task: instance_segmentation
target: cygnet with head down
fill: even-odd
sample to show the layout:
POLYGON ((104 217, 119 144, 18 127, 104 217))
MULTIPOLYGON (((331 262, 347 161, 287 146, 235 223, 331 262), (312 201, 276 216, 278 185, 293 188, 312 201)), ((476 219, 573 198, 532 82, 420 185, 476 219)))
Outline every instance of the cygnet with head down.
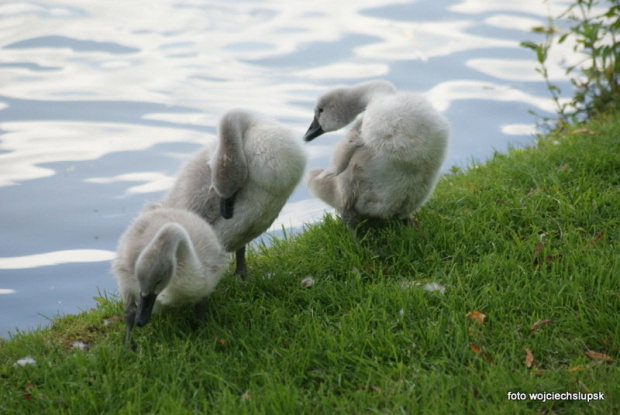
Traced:
POLYGON ((147 324, 152 313, 168 307, 195 305, 199 318, 203 321, 209 294, 213 292, 225 271, 229 261, 227 252, 222 248, 210 226, 200 217, 194 213, 178 209, 162 208, 158 205, 151 205, 134 221, 120 239, 116 256, 112 266, 125 307, 126 343, 131 344, 130 336, 134 325, 143 326, 147 324))

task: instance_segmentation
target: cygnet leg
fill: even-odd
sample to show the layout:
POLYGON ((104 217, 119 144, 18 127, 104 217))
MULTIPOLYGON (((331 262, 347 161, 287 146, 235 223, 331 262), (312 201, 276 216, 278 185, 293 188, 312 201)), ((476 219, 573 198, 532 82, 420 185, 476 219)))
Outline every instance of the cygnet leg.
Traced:
POLYGON ((246 249, 245 245, 236 251, 235 254, 236 265, 235 274, 240 276, 244 280, 246 279, 248 274, 245 259, 245 253, 246 249))
POLYGON ((137 311, 137 305, 132 301, 126 303, 124 314, 124 318, 126 325, 125 337, 125 341, 126 345, 133 349, 131 342, 131 332, 134 325, 137 311))
POLYGON ((204 322, 206 319, 206 312, 208 305, 209 299, 210 298, 206 297, 199 302, 195 305, 196 314, 200 322, 204 322))

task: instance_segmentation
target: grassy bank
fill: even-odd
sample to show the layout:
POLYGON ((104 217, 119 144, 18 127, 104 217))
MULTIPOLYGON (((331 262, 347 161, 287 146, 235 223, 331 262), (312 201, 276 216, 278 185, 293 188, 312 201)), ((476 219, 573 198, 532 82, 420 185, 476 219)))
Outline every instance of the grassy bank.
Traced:
POLYGON ((133 330, 138 352, 132 353, 123 346, 122 307, 115 298, 102 300, 98 310, 56 320, 51 328, 16 336, 0 343, 0 414, 89 414, 204 413, 233 414, 354 413, 409 414, 486 413, 605 414, 620 413, 620 184, 620 117, 600 117, 578 130, 542 138, 535 149, 515 150, 468 170, 443 177, 432 200, 416 214, 416 226, 396 224, 354 240, 337 218, 329 218, 286 240, 274 240, 271 247, 251 251, 247 261, 254 278, 244 284, 228 276, 212 298, 206 324, 197 325, 192 313, 181 312, 155 316, 146 328, 133 330), (566 392, 604 393, 605 401, 508 400, 508 393, 566 392), (300 281, 310 275, 316 283, 308 289, 301 286, 300 281), (15 364, 28 355, 36 364, 15 364))

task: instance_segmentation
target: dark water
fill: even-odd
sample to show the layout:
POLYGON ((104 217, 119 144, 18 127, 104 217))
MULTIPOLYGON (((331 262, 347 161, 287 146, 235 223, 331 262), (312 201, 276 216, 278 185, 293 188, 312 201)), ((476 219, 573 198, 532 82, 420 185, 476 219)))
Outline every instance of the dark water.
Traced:
MULTIPOLYGON (((5 2, 0 3, 0 331, 0 337, 48 323, 48 318, 93 307, 99 292, 116 293, 116 284, 108 269, 118 238, 146 201, 158 201, 169 187, 182 162, 204 145, 213 142, 217 120, 228 109, 240 107, 264 113, 293 128, 301 138, 311 119, 314 99, 330 87, 376 78, 387 78, 400 88, 424 92, 452 123, 453 136, 445 168, 487 158, 495 151, 531 143, 535 120, 528 109, 549 117, 555 111, 541 78, 535 73, 532 53, 517 46, 521 40, 539 40, 528 29, 545 23, 550 8, 557 14, 567 2, 550 1, 551 7, 541 1, 507 2, 476 0, 438 2, 430 0, 410 1, 363 0, 286 2, 277 0, 220 2, 206 0, 109 2, 89 0, 5 2)), ((321 218, 326 206, 312 197, 302 182, 271 229, 294 228, 321 218)), ((343 133, 332 133, 308 145, 309 168, 327 166, 331 150, 343 133)), ((561 67, 568 53, 559 50, 552 57, 552 75, 560 86, 566 86, 561 67)))

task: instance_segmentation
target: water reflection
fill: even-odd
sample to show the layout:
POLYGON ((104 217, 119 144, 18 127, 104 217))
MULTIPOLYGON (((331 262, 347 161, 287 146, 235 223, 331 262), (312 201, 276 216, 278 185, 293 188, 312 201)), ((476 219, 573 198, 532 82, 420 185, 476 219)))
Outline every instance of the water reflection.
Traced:
MULTIPOLYGON (((264 113, 288 125, 301 137, 311 119, 313 102, 319 94, 336 85, 380 77, 389 79, 401 88, 423 92, 452 122, 453 136, 446 168, 453 164, 466 165, 472 158, 483 159, 496 150, 531 142, 534 120, 526 111, 533 109, 549 116, 554 110, 543 83, 534 70, 533 55, 517 46, 520 40, 536 40, 529 27, 544 24, 548 13, 563 10, 568 1, 499 2, 494 0, 454 0, 440 4, 430 0, 360 0, 297 2, 279 0, 220 2, 209 0, 105 2, 92 0, 54 0, 43 3, 10 1, 0 4, 0 207, 0 313, 6 317, 0 325, 0 337, 16 327, 28 328, 47 321, 43 317, 90 307, 98 289, 115 293, 115 283, 109 272, 109 262, 120 234, 147 201, 158 201, 169 188, 183 161, 203 146, 213 142, 219 117, 230 108, 241 107, 264 113)), ((299 186, 271 229, 296 228, 321 218, 327 207, 299 186)), ((342 133, 331 133, 307 146, 310 157, 308 168, 324 167, 342 133)), ((549 59, 552 77, 564 86, 564 64, 571 62, 567 49, 554 51, 549 59)))
POLYGON ((114 54, 126 54, 139 52, 139 49, 125 46, 118 43, 110 42, 102 42, 81 40, 63 36, 52 36, 54 35, 31 38, 6 45, 3 49, 38 49, 42 48, 49 49, 69 49, 75 52, 102 52, 114 54))
POLYGON ((127 188, 123 196, 131 194, 162 192, 169 190, 174 184, 175 177, 163 174, 164 173, 152 171, 153 172, 140 172, 123 174, 112 177, 103 177, 86 179, 86 182, 105 184, 119 182, 142 182, 143 184, 127 188))
POLYGON ((511 102, 521 102, 527 104, 531 108, 549 112, 554 110, 554 103, 546 97, 540 97, 534 96, 514 87, 498 84, 475 81, 460 80, 456 81, 449 81, 441 83, 429 91, 427 97, 439 111, 445 111, 449 109, 451 104, 458 100, 479 100, 511 102))
POLYGON ((113 259, 115 255, 113 251, 97 250, 63 250, 65 251, 48 252, 40 254, 28 255, 17 257, 8 257, 0 258, 0 270, 13 269, 26 269, 70 263, 81 263, 92 262, 109 261, 113 259))
MULTIPOLYGON (((107 154, 114 152, 145 150, 159 143, 172 143, 177 142, 203 144, 216 140, 214 136, 209 137, 204 133, 193 132, 185 130, 181 133, 164 127, 135 126, 111 123, 102 123, 86 120, 79 122, 55 122, 51 121, 9 122, 2 124, 3 131, 1 148, 7 152, 0 154, 0 186, 14 185, 25 181, 54 175, 58 173, 56 169, 45 166, 56 161, 74 161, 95 160, 107 154)), ((70 174, 75 167, 68 167, 64 173, 70 174)), ((187 129, 193 128, 188 124, 187 129)), ((135 119, 136 125, 140 121, 135 119)), ((147 120, 142 124, 149 124, 147 120)), ((103 111, 107 113, 114 111, 103 111)))

